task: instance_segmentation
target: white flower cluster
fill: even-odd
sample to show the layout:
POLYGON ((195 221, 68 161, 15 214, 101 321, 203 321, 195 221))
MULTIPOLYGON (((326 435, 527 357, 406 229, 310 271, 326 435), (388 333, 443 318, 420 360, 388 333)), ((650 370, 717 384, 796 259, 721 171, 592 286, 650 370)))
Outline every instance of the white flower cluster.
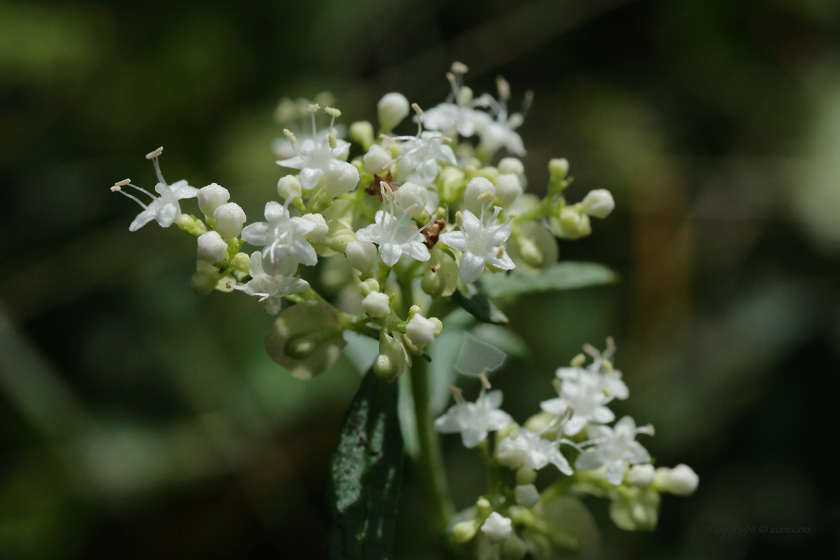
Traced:
MULTIPOLYGON (((533 96, 528 93, 520 113, 509 114, 510 87, 501 77, 498 81, 498 100, 486 93, 475 98, 464 82, 467 66, 455 62, 447 76, 453 89, 448 100, 425 112, 400 93, 388 93, 378 102, 379 136, 368 121, 355 122, 346 130, 336 124, 340 110, 319 103, 334 103, 331 94, 319 94, 314 103, 304 99, 281 101, 275 116, 285 126, 283 138, 273 143, 279 166, 288 171, 277 181, 278 200, 266 201, 263 221, 248 223, 243 209, 231 200, 230 191, 214 183, 197 190, 182 180, 169 185, 160 173, 159 158, 162 148, 150 153, 158 179, 154 194, 123 180, 111 187, 139 203, 144 209, 129 227, 133 232, 154 219, 164 228, 173 224, 197 237, 197 263, 191 286, 197 294, 236 290, 257 297, 271 315, 283 311, 282 302, 319 301, 330 307, 341 327, 383 340, 402 346, 406 358, 377 360, 399 370, 440 334, 441 322, 410 307, 418 302, 395 297, 394 282, 405 292, 419 276, 421 289, 434 299, 451 295, 457 290, 464 293, 486 273, 503 273, 521 266, 525 272, 540 272, 556 263, 556 237, 574 239, 590 233, 589 217, 605 218, 615 205, 608 191, 591 191, 579 204, 567 204, 561 193, 571 182, 565 160, 552 160, 549 165, 552 177, 544 199, 526 193, 527 181, 521 160, 507 156, 492 164, 495 154, 503 149, 516 156, 526 153, 518 132, 533 96), (364 315, 348 317, 317 293, 299 275, 305 267, 315 267, 322 258, 340 255, 355 270, 364 315), (414 135, 392 135, 414 110, 417 127, 414 135), (196 197, 203 219, 182 213, 180 201, 196 197), (148 204, 122 188, 127 186, 150 197, 148 204), (245 243, 258 250, 244 251, 245 243)), ((294 343, 295 355, 312 345, 294 343)), ((330 323, 324 338, 334 337, 335 324, 330 323)), ((400 371, 377 371, 389 380, 400 371)))
MULTIPOLYGON (((536 472, 552 464, 572 483, 562 477, 558 482, 584 491, 596 489, 596 494, 611 498, 611 516, 620 527, 630 530, 651 530, 656 523, 660 491, 686 497, 696 490, 699 479, 692 469, 685 465, 654 469, 649 452, 635 439, 638 434, 654 435, 652 425, 638 427, 632 417, 625 416, 609 427, 616 417, 607 406, 613 399, 625 399, 630 395, 620 372, 613 367, 611 360, 615 350, 612 339, 608 339, 606 351, 600 352, 587 344, 583 348, 593 361, 584 368, 586 357, 582 354, 573 359, 571 366, 557 369, 554 384, 559 396, 541 403, 542 412, 534 416, 522 427, 516 425, 510 415, 501 410, 502 394, 499 389, 486 393, 487 379, 476 403, 465 401, 458 389, 452 388, 457 403, 435 421, 435 428, 442 433, 460 433, 464 445, 469 448, 481 447, 487 455, 489 447, 488 432, 497 432, 495 449, 487 468, 506 467, 517 471, 516 486, 500 492, 490 488, 491 495, 479 498, 490 507, 476 510, 476 518, 455 529, 452 534, 456 541, 465 542, 476 534, 469 528, 480 527, 491 543, 505 540, 511 536, 511 519, 502 514, 517 517, 517 508, 534 508, 542 497, 534 484, 536 472), (561 452, 562 444, 569 451, 561 452)), ((552 485, 545 492, 551 494, 552 485)))

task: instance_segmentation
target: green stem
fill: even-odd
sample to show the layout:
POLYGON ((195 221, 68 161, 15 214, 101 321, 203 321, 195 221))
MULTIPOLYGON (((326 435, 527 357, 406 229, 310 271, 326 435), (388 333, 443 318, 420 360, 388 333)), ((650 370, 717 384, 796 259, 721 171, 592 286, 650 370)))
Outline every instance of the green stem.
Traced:
MULTIPOLYGON (((450 518, 454 511, 449 494, 437 433, 434 429, 430 403, 430 396, 427 360, 415 355, 410 371, 412 392, 415 414, 418 448, 416 462, 424 492, 431 511, 434 529, 441 534, 446 529, 450 518)), ((403 317, 407 317, 413 301, 413 278, 410 274, 400 277, 403 317)))

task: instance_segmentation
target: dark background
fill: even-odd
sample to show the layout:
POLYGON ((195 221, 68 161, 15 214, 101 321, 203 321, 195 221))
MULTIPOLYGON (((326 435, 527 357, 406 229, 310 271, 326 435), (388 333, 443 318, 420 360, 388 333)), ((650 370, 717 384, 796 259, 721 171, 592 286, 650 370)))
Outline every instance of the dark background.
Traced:
MULTIPOLYGON (((107 188, 125 176, 148 187, 154 175, 143 155, 162 143, 166 178, 225 185, 253 220, 280 177, 269 144, 283 128, 272 117, 278 99, 333 91, 346 122, 375 118, 375 102, 387 91, 400 91, 426 108, 444 99, 448 64, 459 59, 472 67, 467 82, 478 92, 490 90, 498 73, 510 80, 517 101, 526 88, 536 91, 534 108, 520 131, 529 151, 525 161, 531 192, 542 192, 549 157, 568 157, 576 180, 568 195, 574 202, 594 187, 613 191, 618 209, 584 241, 561 243, 561 258, 602 262, 622 274, 618 285, 522 299, 506 309, 513 329, 531 349, 496 378, 516 419, 523 422, 552 391, 548 379, 586 343, 615 335, 631 398, 616 409, 657 426, 657 436, 645 443, 661 465, 690 464, 701 476, 693 498, 663 497, 661 524, 653 534, 627 534, 612 526, 603 503, 592 502, 608 559, 757 559, 827 557, 839 555, 837 399, 840 384, 840 4, 834 0, 585 0, 405 1, 395 0, 77 2, 0 2, 0 371, 0 559, 323 559, 327 462, 342 414, 360 378, 348 359, 310 383, 293 380, 265 357, 261 344, 272 319, 242 294, 196 297, 189 289, 196 242, 186 235, 152 225, 130 235, 127 227, 138 208, 107 188), (809 535, 716 538, 708 527, 749 525, 809 527, 809 535)), ((399 520, 397 559, 431 558, 417 479, 409 469, 399 520)), ((447 462, 459 507, 483 491, 480 461, 447 436, 447 462)))

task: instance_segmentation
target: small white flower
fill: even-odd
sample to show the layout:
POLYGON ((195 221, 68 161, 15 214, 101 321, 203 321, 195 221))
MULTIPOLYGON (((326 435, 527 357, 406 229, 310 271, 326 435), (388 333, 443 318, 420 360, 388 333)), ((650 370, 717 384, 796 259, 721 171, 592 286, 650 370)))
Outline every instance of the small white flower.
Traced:
POLYGON ((680 464, 672 469, 664 468, 657 469, 655 477, 655 486, 663 490, 679 496, 687 496, 693 494, 698 486, 699 482, 699 477, 690 467, 684 464, 680 464))
POLYGON ((597 189, 591 191, 586 195, 581 203, 586 214, 590 216, 602 219, 607 217, 613 211, 615 204, 612 194, 607 189, 597 189))
POLYGON ((388 132, 400 124, 408 115, 410 111, 409 103, 406 97, 400 93, 394 92, 383 96, 378 103, 378 116, 381 128, 384 132, 388 132))
POLYGON ((215 183, 213 183, 198 190, 197 199, 199 207, 205 216, 212 217, 215 209, 229 201, 230 195, 228 190, 215 183))
POLYGON ((216 221, 216 228, 225 239, 232 239, 238 237, 246 220, 246 215, 240 206, 235 203, 229 203, 218 206, 214 212, 213 216, 216 221))
POLYGON ((509 205, 516 201, 519 196, 523 194, 523 189, 519 178, 516 174, 510 173, 501 173, 496 182, 496 195, 502 204, 509 205))
POLYGON ((429 129, 444 132, 455 131, 465 137, 471 137, 479 129, 490 120, 490 116, 485 112, 476 109, 476 107, 487 107, 493 102, 492 97, 485 94, 474 100, 472 90, 464 85, 462 67, 455 67, 447 76, 451 86, 451 91, 446 101, 424 112, 421 117, 424 126, 429 129))
POLYGON ((650 427, 637 428, 633 418, 625 416, 615 424, 614 429, 603 425, 589 425, 587 433, 593 446, 580 454, 575 465, 579 470, 592 470, 604 467, 607 479, 611 484, 620 485, 625 475, 626 463, 632 464, 649 463, 650 455, 639 442, 635 441, 636 434, 640 433, 651 434, 650 427))
POLYGON ((366 313, 373 318, 378 318, 386 316, 390 313, 390 301, 387 294, 376 291, 372 291, 362 300, 362 305, 366 313))
POLYGON ((460 432, 463 445, 468 448, 474 448, 487 438, 488 432, 505 428, 513 424, 513 419, 506 413, 498 409, 502 403, 503 396, 501 390, 496 390, 486 393, 483 388, 475 404, 464 400, 459 391, 454 391, 456 403, 435 421, 435 429, 442 433, 453 433, 460 432))
POLYGON ((511 235, 511 227, 508 222, 501 224, 496 220, 502 207, 496 207, 489 225, 484 225, 484 215, 481 220, 468 210, 463 211, 463 224, 459 231, 442 233, 439 239, 447 245, 462 252, 459 267, 459 273, 462 280, 468 284, 474 282, 483 273, 486 263, 502 270, 514 270, 515 265, 510 257, 504 250, 503 245, 511 235))
POLYGON ((527 110, 527 106, 530 102, 530 97, 526 95, 526 101, 522 113, 508 114, 507 101, 510 96, 509 85, 500 77, 497 81, 499 92, 499 100, 489 99, 490 110, 494 117, 490 119, 478 129, 481 145, 492 154, 503 147, 515 155, 524 156, 526 152, 521 137, 515 130, 524 122, 524 114, 527 110))
POLYGON ((394 266, 403 254, 421 262, 428 261, 431 256, 422 235, 404 214, 397 209, 397 205, 393 193, 383 190, 383 203, 386 208, 376 212, 374 224, 369 225, 357 231, 356 236, 357 240, 370 242, 379 245, 379 251, 383 261, 388 266, 394 266), (394 214, 399 212, 399 217, 394 214))
POLYGON ((589 423, 603 424, 615 419, 614 413, 606 406, 612 399, 602 391, 599 377, 595 374, 584 370, 578 370, 575 380, 567 379, 562 382, 559 392, 559 397, 542 402, 541 407, 543 411, 556 415, 563 415, 569 410, 573 410, 573 415, 564 428, 564 434, 573 435, 579 432, 589 423))
POLYGON ((320 107, 312 104, 311 108, 312 122, 312 137, 306 139, 302 142, 298 143, 292 134, 288 133, 292 142, 292 146, 297 155, 289 159, 281 160, 276 162, 283 167, 300 170, 300 183, 303 190, 308 191, 316 187, 323 178, 327 193, 333 196, 352 190, 358 182, 359 177, 358 170, 346 161, 349 154, 350 143, 336 138, 334 124, 335 116, 333 116, 328 135, 319 135, 316 128, 314 112, 320 107), (355 175, 355 184, 352 180, 355 175))
POLYGON ((262 265, 269 275, 279 274, 281 264, 289 256, 294 262, 310 266, 317 264, 317 255, 306 236, 319 226, 315 223, 301 217, 290 217, 288 209, 277 202, 271 201, 266 204, 265 211, 266 222, 259 222, 247 225, 242 231, 242 239, 255 246, 263 246, 262 257, 262 265))
POLYGON ((217 231, 210 231, 198 237, 198 259, 211 264, 219 262, 225 258, 228 247, 227 243, 223 239, 217 231))
POLYGON ((492 512, 480 529, 491 544, 497 544, 502 543, 508 540, 512 532, 512 520, 503 516, 496 512, 492 512))
POLYGON ((309 289, 309 284, 302 279, 294 277, 297 267, 297 263, 291 259, 284 259, 276 268, 277 274, 267 274, 262 265, 262 256, 260 252, 255 252, 251 254, 249 265, 249 272, 251 279, 248 283, 235 286, 235 288, 247 294, 259 297, 269 314, 275 315, 280 312, 283 296, 299 293, 309 289))
POLYGON ((517 485, 515 489, 515 498, 517 504, 527 508, 533 507, 540 500, 540 495, 536 488, 533 484, 528 484, 526 485, 517 485))
POLYGON ((314 224, 314 228, 309 232, 303 235, 304 238, 310 241, 316 241, 328 233, 329 228, 323 215, 319 213, 308 213, 301 216, 301 218, 314 224))
POLYGON ((377 144, 373 144, 362 158, 365 170, 369 173, 377 174, 383 171, 386 165, 394 159, 390 151, 377 144))
POLYGON ((436 322, 430 319, 425 318, 421 314, 417 313, 406 323, 406 334, 409 340, 414 346, 418 347, 430 344, 435 341, 435 334, 438 326, 436 322))
POLYGON ((632 466, 627 473, 627 479, 630 484, 636 486, 643 488, 646 488, 652 484, 655 478, 656 470, 651 464, 641 464, 632 466))
POLYGON ((498 444, 497 453, 499 463, 512 469, 526 468, 534 470, 539 470, 552 463, 564 474, 571 475, 573 471, 567 460, 559 450, 559 445, 563 443, 572 444, 566 439, 549 440, 542 437, 540 433, 536 433, 526 429, 522 429, 507 436, 498 444))
POLYGON ((376 263, 378 256, 376 247, 372 242, 355 240, 348 243, 345 251, 345 255, 349 263, 355 268, 361 272, 366 272, 372 268, 376 263))
POLYGON ((402 153, 398 158, 398 165, 395 179, 397 183, 413 182, 425 185, 433 183, 438 173, 440 162, 448 163, 452 165, 457 165, 457 161, 451 147, 443 143, 443 136, 440 132, 424 131, 415 136, 394 138, 395 141, 401 141, 400 148, 402 153))
POLYGON ((145 157, 153 161, 158 181, 154 190, 159 196, 157 197, 144 189, 130 183, 128 179, 119 182, 110 188, 114 192, 119 192, 137 203, 144 209, 132 222, 129 228, 131 232, 136 231, 151 221, 156 220, 160 226, 165 228, 171 226, 181 214, 179 200, 197 197, 198 189, 192 187, 184 180, 178 181, 170 185, 166 183, 160 170, 158 158, 163 148, 159 148, 145 157), (133 195, 122 190, 122 186, 129 186, 148 196, 153 200, 147 205, 133 195))
MULTIPOLYGON (((622 373, 614 368, 611 360, 616 348, 612 338, 607 338, 607 348, 602 352, 588 344, 584 345, 584 351, 593 358, 593 362, 584 370, 598 376, 600 381, 600 389, 607 395, 622 400, 627 399, 629 395, 629 390, 622 378, 622 373)), ((556 370, 557 379, 575 381, 583 370, 578 366, 562 367, 556 370)))

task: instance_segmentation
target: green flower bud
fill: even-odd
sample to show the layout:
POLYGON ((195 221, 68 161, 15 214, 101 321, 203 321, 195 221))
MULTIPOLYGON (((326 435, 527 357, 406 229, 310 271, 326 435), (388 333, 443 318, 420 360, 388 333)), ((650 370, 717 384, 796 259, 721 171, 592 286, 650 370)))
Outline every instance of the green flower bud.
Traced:
POLYGON ((516 479, 517 485, 525 485, 532 484, 536 479, 537 474, 534 470, 524 467, 517 470, 516 479))
POLYGON ((273 361, 287 369, 295 378, 308 379, 326 371, 338 358, 342 349, 346 345, 335 309, 327 303, 315 301, 307 301, 295 305, 280 313, 268 334, 265 344, 266 351, 273 361))
POLYGON ((556 238, 539 222, 527 222, 526 223, 514 225, 510 241, 506 245, 506 249, 516 265, 518 271, 530 274, 536 274, 550 268, 557 262, 559 255, 558 244, 556 238))
POLYGON ((456 288, 458 279, 458 266, 454 259, 445 252, 438 250, 432 250, 430 259, 424 264, 424 272, 421 282, 421 289, 433 298, 446 297, 451 296, 456 288))
POLYGON ((231 261, 232 266, 241 272, 246 273, 248 272, 250 261, 250 257, 248 254, 240 252, 235 255, 231 261))
POLYGON ((373 366, 373 372, 381 379, 390 383, 402 373, 405 367, 406 361, 405 351, 403 345, 396 339, 383 330, 380 333, 379 354, 375 360, 373 366))
POLYGON ((492 510, 492 506, 488 500, 482 496, 478 499, 476 503, 476 507, 481 517, 485 517, 489 515, 492 510))
POLYGON ((563 180, 567 176, 569 169, 569 162, 564 158, 556 158, 549 161, 549 171, 551 178, 559 181, 563 180))
POLYGON ((232 291, 235 280, 229 276, 223 276, 215 266, 199 259, 196 263, 196 270, 191 280, 191 289, 198 295, 208 295, 215 290, 227 292, 232 291))
POLYGON ((207 228, 204 222, 188 214, 181 214, 176 221, 178 228, 195 236, 199 236, 208 232, 207 228))
POLYGON ((660 502, 660 496, 657 491, 650 489, 643 489, 636 487, 623 487, 619 489, 617 498, 610 505, 610 517, 619 528, 630 531, 641 531, 648 532, 654 530, 658 522, 658 518, 660 502))
POLYGON ((380 286, 377 280, 373 278, 370 278, 360 283, 359 287, 361 295, 365 297, 371 293, 379 291, 380 286))
POLYGON ((358 121, 351 124, 349 128, 349 136, 351 140, 361 145, 364 150, 367 150, 374 141, 374 129, 371 123, 367 121, 358 121))
POLYGON ((477 532, 478 528, 478 524, 474 521, 465 521, 457 523, 453 528, 452 535, 454 541, 460 544, 468 542, 473 539, 477 532))
POLYGON ((564 208, 558 216, 554 216, 549 219, 549 223, 555 235, 559 238, 573 240, 588 236, 591 232, 591 227, 588 215, 578 211, 573 208, 564 208))

